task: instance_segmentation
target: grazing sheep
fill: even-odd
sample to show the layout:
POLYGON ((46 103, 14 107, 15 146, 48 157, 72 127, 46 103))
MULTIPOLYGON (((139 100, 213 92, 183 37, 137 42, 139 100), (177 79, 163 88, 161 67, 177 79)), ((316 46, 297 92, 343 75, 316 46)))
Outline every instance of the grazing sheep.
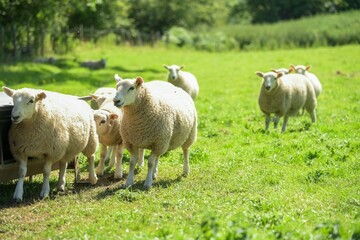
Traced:
MULTIPOLYGON (((114 176, 115 179, 122 179, 122 166, 123 150, 122 139, 120 133, 121 120, 123 115, 122 110, 114 106, 113 99, 115 96, 115 94, 106 94, 104 95, 92 95, 92 97, 96 102, 99 106, 99 109, 94 111, 94 119, 96 123, 97 131, 101 148, 99 164, 96 170, 97 175, 102 176, 104 171, 105 165, 105 160, 111 152, 111 158, 108 166, 111 167, 116 163, 116 168, 114 176), (107 152, 107 147, 110 149, 107 152)), ((143 167, 144 157, 144 149, 139 149, 139 159, 138 164, 143 167)))
POLYGON ((194 103, 190 96, 180 88, 174 86, 168 82, 160 81, 153 81, 145 84, 140 76, 134 80, 123 80, 116 74, 115 76, 117 93, 114 99, 115 106, 122 107, 124 113, 121 128, 121 134, 123 139, 124 145, 131 153, 129 174, 125 183, 124 188, 133 185, 134 171, 138 149, 150 149, 151 153, 148 160, 148 171, 144 187, 149 189, 157 175, 159 157, 166 152, 182 146, 184 158, 183 173, 186 177, 190 173, 189 158, 189 149, 196 140, 197 128, 197 115, 194 103))
POLYGON ((94 61, 92 60, 88 61, 80 62, 80 66, 88 68, 92 70, 94 70, 101 69, 106 67, 106 59, 102 59, 98 61, 94 61))
POLYGON ((315 74, 311 73, 308 71, 311 67, 312 66, 296 65, 298 66, 291 65, 291 70, 295 71, 296 73, 301 74, 308 78, 311 82, 314 88, 316 95, 316 97, 318 97, 322 91, 322 86, 319 80, 315 74))
POLYGON ((265 130, 268 130, 270 119, 270 114, 275 113, 274 122, 274 128, 277 128, 280 117, 284 116, 284 119, 282 127, 282 132, 285 132, 287 123, 289 117, 297 115, 300 109, 304 107, 311 117, 312 122, 315 123, 316 120, 315 109, 317 102, 313 86, 309 80, 305 76, 298 74, 292 74, 284 75, 281 73, 276 73, 272 72, 264 73, 256 71, 256 75, 264 79, 263 80, 258 100, 261 111, 265 114, 266 118, 265 123, 265 130))
POLYGON ((58 186, 58 190, 64 190, 65 186, 66 178, 65 179, 67 163, 72 160, 81 152, 87 157, 89 164, 89 179, 91 184, 96 184, 97 178, 94 168, 94 159, 98 144, 98 138, 91 108, 87 103, 74 97, 61 94, 26 88, 15 90, 3 86, 3 91, 9 96, 13 98, 14 105, 11 114, 12 123, 9 132, 9 143, 11 152, 13 156, 19 163, 19 177, 13 197, 17 201, 21 201, 23 197, 23 184, 27 169, 27 163, 29 159, 38 159, 44 162, 43 174, 44 178, 42 189, 39 197, 44 198, 48 196, 50 190, 49 181, 49 177, 53 163, 59 162, 60 166, 58 186))
POLYGON ((171 83, 176 86, 181 88, 191 96, 194 101, 198 95, 199 91, 199 88, 198 83, 196 78, 192 73, 183 71, 181 69, 185 68, 184 67, 175 65, 169 66, 164 65, 164 69, 165 68, 169 71, 168 80, 171 83))

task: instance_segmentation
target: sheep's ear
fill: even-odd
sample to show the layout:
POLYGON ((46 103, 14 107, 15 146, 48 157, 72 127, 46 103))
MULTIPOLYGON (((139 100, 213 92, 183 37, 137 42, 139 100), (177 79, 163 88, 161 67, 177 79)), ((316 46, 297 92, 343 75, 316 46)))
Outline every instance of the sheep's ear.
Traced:
POLYGON ((116 75, 115 73, 114 78, 116 81, 117 82, 124 80, 117 74, 116 75))
POLYGON ((290 69, 294 70, 295 72, 296 70, 296 69, 294 65, 290 65, 290 69))
POLYGON ((271 69, 272 72, 277 73, 277 70, 275 69, 271 69))
POLYGON ((112 113, 109 115, 109 119, 111 120, 115 120, 119 118, 119 117, 116 113, 112 113))
POLYGON ((260 77, 263 78, 264 77, 264 73, 260 72, 261 71, 256 71, 255 74, 260 77))
POLYGON ((91 94, 89 95, 93 98, 92 99, 96 100, 100 97, 97 95, 91 94))
POLYGON ((16 91, 17 90, 14 90, 5 86, 2 87, 2 88, 6 95, 9 95, 7 96, 12 97, 16 91))
POLYGON ((36 99, 36 101, 41 100, 46 98, 47 96, 45 92, 41 92, 37 94, 36 95, 35 101, 36 99))
POLYGON ((277 72, 277 78, 279 78, 283 76, 283 73, 281 72, 277 72))
POLYGON ((163 65, 164 68, 168 70, 169 70, 169 66, 165 65, 163 65))
POLYGON ((311 65, 308 65, 308 67, 307 65, 305 69, 308 71, 311 67, 311 65))
POLYGON ((143 83, 144 81, 143 80, 140 76, 138 77, 137 77, 135 81, 135 85, 136 87, 140 87, 143 83))
POLYGON ((295 71, 291 66, 288 70, 289 73, 292 73, 290 72, 295 71))
POLYGON ((185 66, 183 66, 183 65, 179 67, 180 69, 180 70, 184 68, 185 66))

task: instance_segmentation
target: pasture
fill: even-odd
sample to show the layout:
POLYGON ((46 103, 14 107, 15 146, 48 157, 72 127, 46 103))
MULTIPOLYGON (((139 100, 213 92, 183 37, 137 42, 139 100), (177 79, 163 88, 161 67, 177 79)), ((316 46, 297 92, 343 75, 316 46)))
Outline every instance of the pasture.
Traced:
MULTIPOLYGON (((113 75, 117 73, 124 78, 134 78, 141 75, 145 81, 166 78, 167 72, 162 65, 179 64, 197 76, 200 87, 200 92, 196 104, 199 120, 197 141, 190 151, 190 176, 182 178, 182 155, 180 149, 168 153, 160 158, 158 176, 149 192, 143 190, 147 167, 138 170, 133 188, 124 190, 120 188, 125 179, 118 182, 103 178, 95 187, 84 185, 74 185, 72 171, 68 170, 66 192, 56 193, 57 171, 52 173, 50 197, 41 201, 38 197, 42 182, 42 175, 36 176, 32 182, 24 181, 24 203, 16 204, 11 201, 16 182, 0 184, 0 239, 360 239, 360 164, 359 160, 360 136, 360 45, 327 48, 297 49, 287 50, 213 53, 177 49, 95 46, 88 44, 78 48, 56 65, 38 64, 30 62, 19 62, 15 64, 1 64, 0 69, 0 80, 2 84, 13 88, 34 87, 82 96, 94 92, 96 88, 103 86, 115 86, 113 75), (291 64, 310 64, 322 83, 324 92, 319 96, 317 110, 317 123, 312 126, 309 114, 289 119, 286 133, 282 134, 279 128, 276 132, 271 125, 268 132, 264 131, 264 117, 259 109, 257 102, 261 79, 255 75, 255 71, 268 71, 272 68, 287 67, 291 64), (107 68, 95 71, 81 68, 73 60, 99 59, 103 57, 107 58, 107 68)), ((124 158, 124 172, 126 177, 129 155, 124 158)), ((88 171, 84 165, 81 172, 88 171)))

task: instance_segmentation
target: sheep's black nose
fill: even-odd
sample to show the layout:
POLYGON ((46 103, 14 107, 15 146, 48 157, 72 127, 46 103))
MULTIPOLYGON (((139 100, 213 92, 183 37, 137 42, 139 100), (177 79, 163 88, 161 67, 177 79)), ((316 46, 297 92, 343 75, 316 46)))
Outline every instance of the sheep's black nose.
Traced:
POLYGON ((18 120, 20 116, 12 116, 13 121, 14 120, 18 120))
POLYGON ((264 87, 268 90, 270 89, 270 86, 268 86, 264 87))

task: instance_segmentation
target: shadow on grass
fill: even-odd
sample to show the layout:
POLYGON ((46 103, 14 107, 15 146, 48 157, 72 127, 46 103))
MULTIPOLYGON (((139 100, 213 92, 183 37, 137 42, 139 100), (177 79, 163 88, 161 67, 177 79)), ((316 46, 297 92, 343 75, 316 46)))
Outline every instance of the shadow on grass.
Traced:
POLYGON ((82 82, 95 87, 99 87, 111 84, 115 84, 115 81, 113 77, 115 73, 123 74, 130 73, 135 77, 144 73, 156 74, 162 72, 159 68, 159 70, 151 68, 132 69, 121 67, 108 67, 104 69, 92 70, 78 66, 80 65, 72 59, 60 59, 55 63, 35 63, 31 61, 19 61, 12 63, 5 63, 0 65, 1 82, 5 85, 10 86, 22 83, 29 83, 41 86, 47 84, 65 83, 67 81, 75 81, 82 82), (10 67, 14 66, 14 68, 10 67))

